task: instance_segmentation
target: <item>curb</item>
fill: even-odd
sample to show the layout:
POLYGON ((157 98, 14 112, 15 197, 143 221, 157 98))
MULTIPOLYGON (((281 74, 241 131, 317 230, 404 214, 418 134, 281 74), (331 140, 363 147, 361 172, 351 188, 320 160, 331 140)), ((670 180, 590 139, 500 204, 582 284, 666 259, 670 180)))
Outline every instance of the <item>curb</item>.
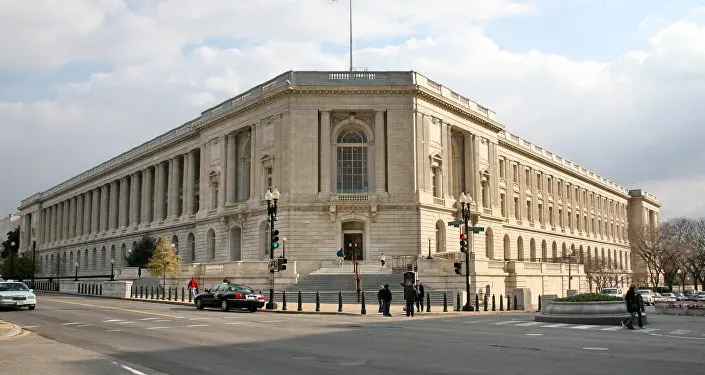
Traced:
POLYGON ((0 340, 3 340, 10 339, 18 335, 22 332, 22 328, 19 326, 9 322, 0 320, 0 323, 5 323, 11 325, 12 327, 9 332, 0 335, 0 340))
MULTIPOLYGON (((86 297, 98 299, 107 299, 127 301, 143 302, 187 307, 194 306, 192 303, 157 299, 150 299, 128 298, 94 295, 84 294, 64 293, 53 291, 37 291, 43 294, 86 297)), ((511 315, 531 313, 526 311, 513 310, 511 311, 474 311, 470 312, 462 311, 434 312, 424 312, 422 316, 472 316, 495 315, 511 315)), ((370 310, 364 315, 360 313, 329 311, 299 311, 295 310, 295 306, 293 310, 272 310, 262 309, 257 311, 260 312, 282 314, 318 315, 362 316, 377 314, 375 305, 374 311, 370 310)))

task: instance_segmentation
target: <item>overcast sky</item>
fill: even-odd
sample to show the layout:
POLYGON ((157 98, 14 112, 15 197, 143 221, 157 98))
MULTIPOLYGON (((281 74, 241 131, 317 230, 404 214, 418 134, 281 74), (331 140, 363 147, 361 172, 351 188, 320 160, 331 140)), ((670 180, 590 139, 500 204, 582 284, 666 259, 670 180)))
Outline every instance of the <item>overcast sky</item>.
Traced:
MULTIPOLYGON (((705 4, 700 0, 354 0, 355 65, 372 70, 416 70, 497 112, 498 120, 512 132, 629 188, 642 188, 660 197, 663 217, 705 215, 705 125, 705 4)), ((21 200, 57 184, 198 116, 201 111, 287 70, 347 70, 348 0, 163 0, 0 0, 0 161, 0 215, 15 212, 21 200)))

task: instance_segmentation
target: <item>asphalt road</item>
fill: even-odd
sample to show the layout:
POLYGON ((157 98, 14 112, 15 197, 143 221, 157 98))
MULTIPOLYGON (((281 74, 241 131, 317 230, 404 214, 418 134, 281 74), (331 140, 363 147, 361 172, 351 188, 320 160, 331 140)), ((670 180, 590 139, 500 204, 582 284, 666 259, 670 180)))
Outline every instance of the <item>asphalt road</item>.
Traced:
POLYGON ((450 317, 382 317, 377 314, 365 316, 335 316, 234 312, 224 313, 217 310, 198 311, 194 308, 141 302, 40 294, 40 304, 35 311, 2 311, 0 318, 18 324, 35 333, 0 342, 0 374, 50 374, 54 375, 83 374, 322 374, 326 373, 347 374, 558 374, 681 374, 702 373, 702 348, 705 343, 705 319, 697 317, 650 316, 651 322, 647 329, 630 331, 620 327, 561 325, 534 322, 531 314, 491 316, 469 315, 450 317))

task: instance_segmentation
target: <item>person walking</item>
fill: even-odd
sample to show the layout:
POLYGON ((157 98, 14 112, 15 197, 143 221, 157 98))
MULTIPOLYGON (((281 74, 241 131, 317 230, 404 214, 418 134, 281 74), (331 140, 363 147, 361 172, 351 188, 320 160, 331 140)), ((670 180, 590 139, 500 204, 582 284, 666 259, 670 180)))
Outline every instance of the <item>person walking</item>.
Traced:
POLYGON ((384 267, 385 267, 386 261, 386 257, 383 252, 380 257, 381 266, 384 267))
POLYGON ((342 267, 344 260, 344 251, 341 247, 337 252, 336 255, 338 262, 338 266, 339 268, 342 267))
POLYGON ((198 281, 194 278, 196 277, 192 277, 187 286, 189 290, 190 293, 195 297, 198 293, 198 281))
POLYGON ((383 291, 384 289, 384 285, 380 285, 378 289, 378 291, 377 296, 379 305, 378 312, 380 313, 384 313, 383 306, 383 302, 382 298, 384 293, 383 291))
POLYGON ((639 328, 644 328, 643 325, 642 313, 644 312, 644 301, 642 295, 637 291, 636 293, 635 291, 636 307, 636 312, 638 316, 638 324, 639 328))
POLYGON ((621 322, 622 326, 629 329, 634 329, 633 324, 635 317, 636 309, 638 308, 637 303, 637 299, 635 289, 636 288, 633 283, 628 290, 625 296, 625 302, 628 312, 630 316, 626 319, 621 322))
POLYGON ((422 312, 424 309, 424 302, 425 292, 423 284, 419 281, 418 280, 415 287, 416 295, 417 293, 416 306, 417 312, 422 312))
POLYGON ((390 306, 392 299, 392 294, 390 289, 389 288, 389 284, 385 284, 380 292, 381 296, 383 315, 387 317, 391 317, 392 316, 390 312, 390 306))
POLYGON ((414 285, 410 283, 408 284, 402 283, 404 290, 404 298, 406 303, 406 307, 405 309, 407 317, 411 316, 412 318, 414 315, 414 304, 417 298, 417 293, 414 285))

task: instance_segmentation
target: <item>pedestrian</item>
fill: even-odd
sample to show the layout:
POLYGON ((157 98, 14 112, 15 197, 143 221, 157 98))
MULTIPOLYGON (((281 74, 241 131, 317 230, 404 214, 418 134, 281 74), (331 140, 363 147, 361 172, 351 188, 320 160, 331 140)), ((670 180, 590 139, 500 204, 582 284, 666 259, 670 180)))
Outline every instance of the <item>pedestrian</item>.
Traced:
POLYGON ((391 317, 392 316, 390 312, 390 307, 392 299, 392 293, 390 289, 389 288, 389 284, 385 284, 381 292, 381 296, 383 311, 383 315, 387 317, 391 317))
POLYGON ((386 261, 386 257, 383 252, 380 257, 381 266, 384 267, 385 267, 386 261))
POLYGON ((625 296, 625 301, 628 312, 630 316, 626 319, 621 322, 622 326, 629 329, 634 329, 633 325, 633 321, 635 318, 636 309, 638 308, 637 303, 635 289, 636 288, 634 284, 632 284, 629 289, 625 296))
POLYGON ((635 293, 636 303, 636 312, 638 315, 638 324, 639 328, 644 328, 643 325, 642 314, 644 311, 644 301, 642 296, 638 291, 635 293))
POLYGON ((406 303, 406 307, 405 309, 407 317, 411 316, 412 318, 414 315, 414 304, 417 298, 417 294, 414 285, 411 283, 407 284, 405 283, 401 283, 404 289, 404 298, 406 303))
POLYGON ((198 293, 198 281, 194 278, 196 277, 192 277, 187 286, 190 292, 195 297, 198 293))
POLYGON ((377 295, 379 306, 379 310, 378 308, 379 313, 384 313, 383 305, 383 301, 382 299, 384 292, 384 285, 380 285, 378 289, 378 291, 377 295))
POLYGON ((425 292, 423 284, 419 281, 418 280, 415 289, 417 294, 416 305, 417 312, 422 312, 424 309, 424 302, 425 292))
POLYGON ((338 262, 338 267, 342 267, 344 260, 344 252, 343 248, 340 248, 337 252, 336 254, 338 262))

